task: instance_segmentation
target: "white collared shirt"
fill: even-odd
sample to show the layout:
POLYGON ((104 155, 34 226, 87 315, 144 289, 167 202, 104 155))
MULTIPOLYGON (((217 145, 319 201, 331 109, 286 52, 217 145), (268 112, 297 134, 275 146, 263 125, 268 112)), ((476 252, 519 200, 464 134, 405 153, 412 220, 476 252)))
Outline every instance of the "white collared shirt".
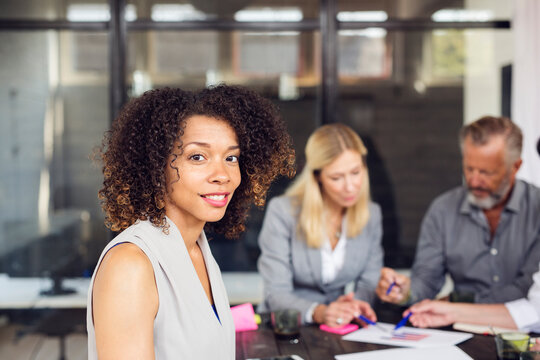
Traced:
POLYGON ((330 242, 328 237, 321 247, 321 260, 322 280, 324 284, 331 283, 336 277, 338 273, 344 265, 346 244, 346 235, 345 231, 342 232, 334 249, 331 248, 330 242))
MULTIPOLYGON (((529 290, 527 298, 523 298, 505 303, 506 306, 518 328, 522 330, 529 331, 540 332, 540 269, 533 276, 533 284, 529 290)), ((538 267, 540 268, 540 262, 538 267)))

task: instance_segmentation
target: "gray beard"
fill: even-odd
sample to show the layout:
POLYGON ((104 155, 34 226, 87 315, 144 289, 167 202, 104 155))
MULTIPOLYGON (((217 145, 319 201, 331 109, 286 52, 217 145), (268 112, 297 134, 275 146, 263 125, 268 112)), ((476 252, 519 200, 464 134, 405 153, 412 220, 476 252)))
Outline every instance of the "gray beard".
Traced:
POLYGON ((494 207, 507 195, 510 190, 511 186, 509 179, 507 177, 503 182, 499 188, 494 192, 490 194, 484 198, 477 198, 472 192, 468 190, 467 195, 467 199, 470 204, 484 210, 488 210, 494 207))
POLYGON ((467 197, 468 202, 472 205, 481 209, 486 210, 493 208, 498 202, 500 199, 492 194, 491 194, 484 198, 478 198, 475 196, 470 192, 468 192, 467 197))

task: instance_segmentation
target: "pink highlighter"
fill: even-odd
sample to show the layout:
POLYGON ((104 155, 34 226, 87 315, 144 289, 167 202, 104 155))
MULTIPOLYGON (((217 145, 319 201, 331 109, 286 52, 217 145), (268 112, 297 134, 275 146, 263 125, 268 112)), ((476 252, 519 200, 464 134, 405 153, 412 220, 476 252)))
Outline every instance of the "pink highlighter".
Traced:
POLYGON ((358 329, 360 327, 356 324, 354 324, 350 323, 340 327, 330 327, 324 324, 320 325, 320 329, 327 332, 343 335, 347 334, 358 329))

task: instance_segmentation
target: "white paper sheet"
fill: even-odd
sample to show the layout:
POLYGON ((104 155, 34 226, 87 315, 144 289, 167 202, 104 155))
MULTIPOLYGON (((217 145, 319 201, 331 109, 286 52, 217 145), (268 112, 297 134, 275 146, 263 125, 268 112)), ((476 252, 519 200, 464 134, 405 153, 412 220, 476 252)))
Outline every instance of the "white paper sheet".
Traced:
POLYGON ((421 360, 431 360, 435 358, 438 360, 468 360, 473 359, 456 346, 444 346, 446 347, 422 348, 403 348, 379 350, 355 353, 339 355, 334 356, 336 360, 376 360, 380 359, 421 360))
POLYGON ((395 325, 386 323, 378 323, 377 326, 369 326, 348 334, 343 337, 344 340, 398 346, 423 348, 428 347, 437 347, 455 345, 464 341, 472 337, 472 334, 466 333, 427 329, 421 329, 410 327, 401 327, 398 332, 392 332, 395 325), (379 328, 386 328, 388 332, 382 330, 379 328))

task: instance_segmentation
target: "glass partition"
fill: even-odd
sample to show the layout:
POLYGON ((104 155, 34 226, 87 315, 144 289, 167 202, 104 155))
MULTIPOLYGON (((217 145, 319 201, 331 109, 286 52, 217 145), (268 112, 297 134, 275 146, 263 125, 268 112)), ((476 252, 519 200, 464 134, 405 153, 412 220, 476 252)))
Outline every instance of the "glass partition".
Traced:
POLYGON ((0 256, 1 271, 14 276, 48 276, 56 274, 80 276, 93 270, 97 254, 108 240, 108 234, 103 225, 103 217, 97 198, 97 191, 102 181, 99 167, 93 165, 91 160, 93 149, 100 144, 103 134, 109 127, 107 48, 100 45, 102 40, 107 41, 107 34, 78 32, 37 31, 33 32, 0 32, 0 52, 2 59, 0 70, 0 107, 3 112, 0 135, 0 256))
MULTIPOLYGON (((454 29, 445 30, 439 29, 431 31, 388 31, 384 44, 380 44, 380 54, 391 54, 392 66, 389 76, 376 78, 352 76, 348 67, 339 67, 339 95, 338 106, 340 120, 352 126, 365 139, 369 151, 368 162, 370 169, 372 197, 382 206, 384 221, 384 243, 387 264, 395 266, 407 266, 413 259, 421 221, 430 203, 437 195, 461 183, 461 158, 458 142, 458 133, 463 123, 474 120, 486 114, 501 114, 505 103, 509 101, 509 84, 504 75, 513 60, 511 30, 475 29, 460 30, 454 29)), ((354 53, 340 43, 339 54, 346 52, 348 56, 355 56, 348 63, 362 63, 363 52, 354 53)))
MULTIPOLYGON (((123 18, 117 23, 108 1, 13 0, 0 2, 2 68, 0 72, 4 91, 0 93, 2 165, 0 176, 1 222, 41 220, 67 209, 88 212, 94 240, 90 242, 97 250, 108 240, 96 194, 101 182, 99 167, 93 167, 88 157, 110 124, 110 105, 116 110, 125 94, 128 99, 155 87, 172 86, 194 89, 223 82, 248 86, 278 104, 293 139, 300 171, 304 162, 303 149, 308 136, 317 126, 331 121, 323 116, 335 105, 336 119, 354 127, 368 144, 373 198, 383 206, 386 260, 409 266, 416 243, 420 221, 432 197, 461 181, 456 135, 460 125, 487 113, 496 114, 508 108, 512 57, 512 31, 489 25, 489 21, 510 19, 512 3, 504 0, 386 1, 361 0, 227 1, 208 0, 160 1, 127 0, 123 18), (110 46, 126 63, 109 58, 110 46), (325 21, 329 12, 335 10, 337 24, 325 21), (321 43, 322 38, 336 39, 337 44, 321 43), (474 29, 485 22, 487 29, 474 29), (41 29, 66 29, 70 31, 36 30, 41 29)), ((253 210, 243 242, 234 243, 234 250, 223 250, 223 260, 232 254, 240 260, 219 264, 226 270, 253 269, 257 254, 256 239, 264 212, 253 210)), ((270 197, 281 194, 289 181, 282 180, 271 189, 270 197)), ((1 235, 4 249, 8 235, 1 235)))

